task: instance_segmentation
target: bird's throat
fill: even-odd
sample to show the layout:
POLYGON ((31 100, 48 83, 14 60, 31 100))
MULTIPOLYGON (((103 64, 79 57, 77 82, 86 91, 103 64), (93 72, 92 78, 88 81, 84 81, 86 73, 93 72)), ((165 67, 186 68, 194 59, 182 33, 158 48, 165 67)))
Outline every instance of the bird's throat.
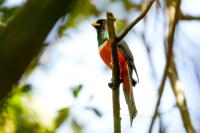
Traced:
POLYGON ((104 43, 108 38, 108 33, 107 32, 103 30, 104 31, 99 31, 98 34, 98 38, 97 36, 98 40, 98 45, 99 47, 104 44, 104 43))

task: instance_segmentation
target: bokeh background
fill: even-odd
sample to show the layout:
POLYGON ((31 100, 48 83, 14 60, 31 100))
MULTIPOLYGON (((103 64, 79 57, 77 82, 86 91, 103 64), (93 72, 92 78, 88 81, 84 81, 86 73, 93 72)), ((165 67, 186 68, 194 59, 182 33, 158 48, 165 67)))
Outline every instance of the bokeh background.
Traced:
MULTIPOLYGON (((148 1, 138 0, 80 0, 65 17, 59 19, 45 40, 43 48, 39 55, 28 68, 20 80, 19 85, 14 88, 12 95, 8 98, 0 119, 0 133, 23 133, 27 132, 40 133, 46 132, 67 133, 77 133, 81 132, 88 133, 108 133, 113 132, 112 99, 112 91, 107 85, 111 78, 111 73, 101 60, 98 51, 96 30, 90 24, 100 18, 106 18, 106 12, 111 11, 117 19, 116 24, 117 33, 121 33, 129 23, 136 18, 145 6, 148 1)), ((165 54, 165 45, 169 24, 167 12, 167 5, 171 0, 161 1, 155 2, 145 18, 138 23, 128 34, 125 39, 133 53, 140 80, 139 84, 134 89, 134 95, 138 112, 138 116, 134 119, 132 127, 130 127, 129 116, 123 93, 120 93, 121 111, 121 126, 123 133, 139 132, 144 133, 148 132, 158 98, 158 87, 160 85, 166 63, 165 54)), ((200 132, 200 106, 199 102, 200 92, 200 65, 199 61, 200 53, 200 20, 180 20, 176 28, 173 51, 180 80, 183 87, 187 105, 193 126, 196 132, 200 132)), ((176 100, 170 84, 167 78, 159 109, 159 114, 156 120, 153 128, 153 132, 165 132, 169 133, 176 132, 182 133, 186 132, 179 111, 176 104, 176 100)), ((0 29, 4 27, 11 21, 15 14, 26 2, 26 0, 0 0, 0 29)), ((181 9, 182 13, 196 17, 200 16, 200 0, 181 0, 181 9)))

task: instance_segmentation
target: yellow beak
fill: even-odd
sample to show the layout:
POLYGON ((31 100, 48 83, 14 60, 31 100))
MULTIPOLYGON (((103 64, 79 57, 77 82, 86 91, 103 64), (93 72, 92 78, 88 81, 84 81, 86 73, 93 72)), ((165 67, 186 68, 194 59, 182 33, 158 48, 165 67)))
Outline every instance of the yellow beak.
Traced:
POLYGON ((100 25, 101 24, 95 22, 91 24, 93 27, 99 27, 100 25))

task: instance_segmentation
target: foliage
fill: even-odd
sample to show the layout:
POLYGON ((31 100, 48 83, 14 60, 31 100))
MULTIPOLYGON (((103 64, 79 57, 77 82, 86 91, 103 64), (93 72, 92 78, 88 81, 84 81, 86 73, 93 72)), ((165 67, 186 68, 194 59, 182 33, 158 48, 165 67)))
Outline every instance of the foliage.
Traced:
MULTIPOLYGON (((57 117, 54 119, 51 127, 48 127, 42 123, 41 123, 38 115, 31 106, 28 105, 29 102, 30 104, 33 97, 31 90, 32 89, 31 85, 26 85, 24 86, 19 86, 15 88, 13 88, 14 92, 12 92, 12 96, 8 99, 7 100, 6 104, 5 104, 1 114, 0 115, 0 129, 1 133, 28 133, 26 132, 33 133, 52 133, 56 131, 63 123, 69 120, 71 124, 71 126, 74 131, 79 131, 79 133, 82 129, 82 126, 78 123, 75 117, 70 114, 70 108, 68 107, 59 110, 58 113, 57 117)), ((80 92, 80 86, 82 85, 79 85, 78 87, 80 92)), ((76 98, 78 95, 78 93, 76 93, 76 98)))
POLYGON ((55 120, 55 128, 56 130, 59 126, 60 127, 61 124, 68 118, 69 114, 69 108, 64 108, 58 111, 58 115, 55 120))
POLYGON ((34 112, 30 106, 27 106, 27 103, 31 102, 32 94, 30 93, 31 87, 32 86, 28 85, 20 88, 17 87, 12 89, 20 91, 17 91, 13 92, 12 96, 8 99, 0 116, 0 129, 1 133, 28 133, 26 132, 33 133, 39 132, 42 133, 46 133, 50 132, 47 127, 46 127, 41 123, 40 122, 38 118, 37 113, 34 112))
POLYGON ((77 26, 81 22, 86 19, 92 16, 99 16, 100 14, 100 13, 95 6, 91 1, 92 0, 79 0, 76 4, 76 5, 70 13, 71 14, 68 14, 64 20, 63 24, 60 27, 58 33, 59 36, 62 36, 64 34, 65 30, 69 28, 73 28, 77 26))

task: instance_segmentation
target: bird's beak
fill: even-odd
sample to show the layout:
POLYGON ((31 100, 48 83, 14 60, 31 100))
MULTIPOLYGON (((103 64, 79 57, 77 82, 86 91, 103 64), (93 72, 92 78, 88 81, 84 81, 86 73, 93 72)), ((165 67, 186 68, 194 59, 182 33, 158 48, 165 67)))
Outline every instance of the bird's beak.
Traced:
POLYGON ((95 26, 95 28, 100 26, 100 24, 95 22, 91 24, 94 28, 95 26))

